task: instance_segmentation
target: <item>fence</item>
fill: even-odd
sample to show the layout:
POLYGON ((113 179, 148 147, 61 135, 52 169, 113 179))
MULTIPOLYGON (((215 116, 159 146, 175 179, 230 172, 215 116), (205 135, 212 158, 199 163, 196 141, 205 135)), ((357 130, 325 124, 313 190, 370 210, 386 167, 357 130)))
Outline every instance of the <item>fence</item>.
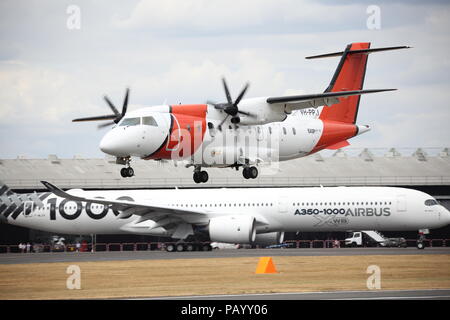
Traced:
MULTIPOLYGON (((139 243, 96 243, 93 249, 92 244, 82 245, 78 250, 82 252, 89 252, 93 251, 98 252, 125 251, 147 251, 162 250, 165 243, 159 242, 141 242, 139 243)), ((344 240, 338 240, 338 244, 333 240, 289 240, 284 242, 284 246, 288 248, 330 248, 345 247, 345 243, 344 240)), ((43 245, 39 244, 30 247, 30 252, 76 252, 78 248, 73 244, 68 244, 64 246, 59 246, 43 245)), ((427 247, 446 247, 450 246, 450 239, 427 239, 423 241, 427 247)), ((0 253, 18 253, 22 252, 17 245, 0 245, 0 253)), ((416 247, 417 239, 407 239, 406 242, 408 247, 416 247)), ((27 252, 26 248, 23 252, 27 252)))

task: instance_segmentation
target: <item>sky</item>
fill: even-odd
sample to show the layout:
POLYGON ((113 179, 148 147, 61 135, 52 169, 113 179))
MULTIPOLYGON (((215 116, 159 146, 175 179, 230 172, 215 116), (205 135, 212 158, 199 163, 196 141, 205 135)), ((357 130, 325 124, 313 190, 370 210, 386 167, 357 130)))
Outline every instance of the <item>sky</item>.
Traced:
POLYGON ((0 158, 46 158, 51 153, 63 158, 104 156, 97 146, 108 129, 97 130, 97 122, 71 123, 74 118, 107 114, 111 111, 102 99, 105 94, 120 108, 126 87, 131 89, 129 110, 152 105, 225 101, 221 78, 225 76, 232 92, 236 96, 247 80, 251 85, 245 97, 272 96, 321 92, 328 86, 339 58, 305 60, 305 56, 340 51, 351 42, 371 42, 372 47, 407 45, 412 49, 370 54, 364 88, 397 88, 397 91, 362 96, 357 123, 370 125, 373 130, 349 141, 352 148, 439 148, 450 147, 450 1, 385 1, 241 0, 239 4, 225 0, 136 0, 130 1, 108 0, 1 0, 0 5, 0 158))

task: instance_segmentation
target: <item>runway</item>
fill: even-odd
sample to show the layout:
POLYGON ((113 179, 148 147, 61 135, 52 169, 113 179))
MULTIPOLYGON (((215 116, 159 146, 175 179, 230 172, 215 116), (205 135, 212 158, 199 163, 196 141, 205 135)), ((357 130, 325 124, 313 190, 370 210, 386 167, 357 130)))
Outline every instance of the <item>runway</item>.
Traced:
POLYGON ((204 252, 182 252, 150 251, 121 251, 99 252, 87 252, 83 253, 71 252, 37 253, 18 253, 0 254, 0 264, 50 263, 63 262, 80 262, 103 261, 147 260, 195 259, 222 258, 242 257, 283 256, 346 256, 369 255, 407 255, 450 254, 450 247, 437 247, 420 250, 413 248, 362 248, 304 249, 237 249, 239 250, 227 249, 204 252))
POLYGON ((282 301, 291 300, 425 300, 450 300, 450 289, 430 289, 428 290, 399 290, 345 291, 323 292, 303 292, 281 293, 248 294, 226 295, 207 295, 191 296, 169 297, 143 298, 138 300, 284 300, 282 301))

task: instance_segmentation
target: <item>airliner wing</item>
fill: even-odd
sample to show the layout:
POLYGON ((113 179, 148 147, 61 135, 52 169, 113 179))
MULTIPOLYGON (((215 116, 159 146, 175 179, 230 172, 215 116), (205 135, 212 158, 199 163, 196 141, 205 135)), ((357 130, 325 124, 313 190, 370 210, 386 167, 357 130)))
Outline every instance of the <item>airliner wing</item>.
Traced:
POLYGON ((193 223, 196 224, 206 223, 210 220, 204 213, 177 208, 155 205, 144 204, 136 202, 124 200, 115 200, 97 197, 93 198, 89 198, 70 194, 66 192, 46 181, 41 181, 42 184, 51 192, 60 197, 73 201, 80 201, 101 204, 105 205, 117 210, 122 211, 118 218, 128 217, 133 214, 148 219, 158 218, 158 220, 171 216, 170 217, 181 222, 193 223))
POLYGON ((271 97, 267 98, 266 102, 270 104, 279 105, 283 106, 287 112, 291 112, 292 110, 296 110, 310 108, 316 108, 320 106, 330 106, 340 102, 339 98, 343 98, 365 94, 373 93, 398 90, 396 89, 374 89, 370 90, 357 90, 349 91, 327 92, 317 94, 297 95, 291 96, 271 97))

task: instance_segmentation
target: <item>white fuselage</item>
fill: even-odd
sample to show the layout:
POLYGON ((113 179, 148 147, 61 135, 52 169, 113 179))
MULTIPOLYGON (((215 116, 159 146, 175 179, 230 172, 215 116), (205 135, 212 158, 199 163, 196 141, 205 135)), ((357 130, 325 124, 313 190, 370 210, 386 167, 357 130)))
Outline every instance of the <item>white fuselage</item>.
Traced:
MULTIPOLYGON (((207 225, 211 218, 226 216, 252 216, 258 221, 256 233, 281 232, 373 230, 390 230, 395 231, 439 228, 450 224, 450 213, 428 194, 410 189, 387 187, 317 187, 313 188, 268 188, 210 189, 139 190, 101 191, 75 191, 80 195, 91 198, 100 197, 111 199, 124 199, 142 204, 188 210, 205 218, 193 221, 193 225, 207 225)), ((98 204, 70 201, 50 193, 42 202, 44 206, 6 220, 10 224, 57 233, 72 234, 113 234, 128 233, 171 236, 170 230, 161 231, 157 228, 133 227, 140 216, 134 215, 118 218, 119 213, 98 204)))
MULTIPOLYGON (((323 120, 318 118, 323 107, 298 110, 288 114, 282 113, 276 122, 266 122, 260 119, 261 124, 233 125, 225 115, 210 105, 206 105, 207 115, 204 121, 200 118, 187 122, 183 115, 169 112, 171 106, 157 106, 144 108, 128 113, 126 118, 104 136, 100 144, 100 149, 104 152, 117 157, 127 157, 132 156, 147 159, 161 159, 184 160, 193 165, 200 165, 204 167, 222 167, 245 162, 257 165, 289 160, 305 156, 323 149, 326 145, 318 146, 319 141, 325 133, 323 120), (154 125, 145 125, 143 119, 139 124, 125 125, 127 119, 142 119, 151 117, 154 121, 154 125), (201 128, 195 132, 194 128, 201 128)), ((321 142, 328 145, 353 137, 355 133, 347 134, 344 130, 341 137, 326 134, 330 137, 321 142)), ((358 128, 356 136, 370 130, 368 126, 359 126, 351 124, 347 126, 358 128)), ((262 104, 261 99, 249 99, 253 105, 252 110, 262 104)), ((244 116, 242 122, 253 119, 244 116)), ((251 103, 243 100, 243 105, 251 103)))

